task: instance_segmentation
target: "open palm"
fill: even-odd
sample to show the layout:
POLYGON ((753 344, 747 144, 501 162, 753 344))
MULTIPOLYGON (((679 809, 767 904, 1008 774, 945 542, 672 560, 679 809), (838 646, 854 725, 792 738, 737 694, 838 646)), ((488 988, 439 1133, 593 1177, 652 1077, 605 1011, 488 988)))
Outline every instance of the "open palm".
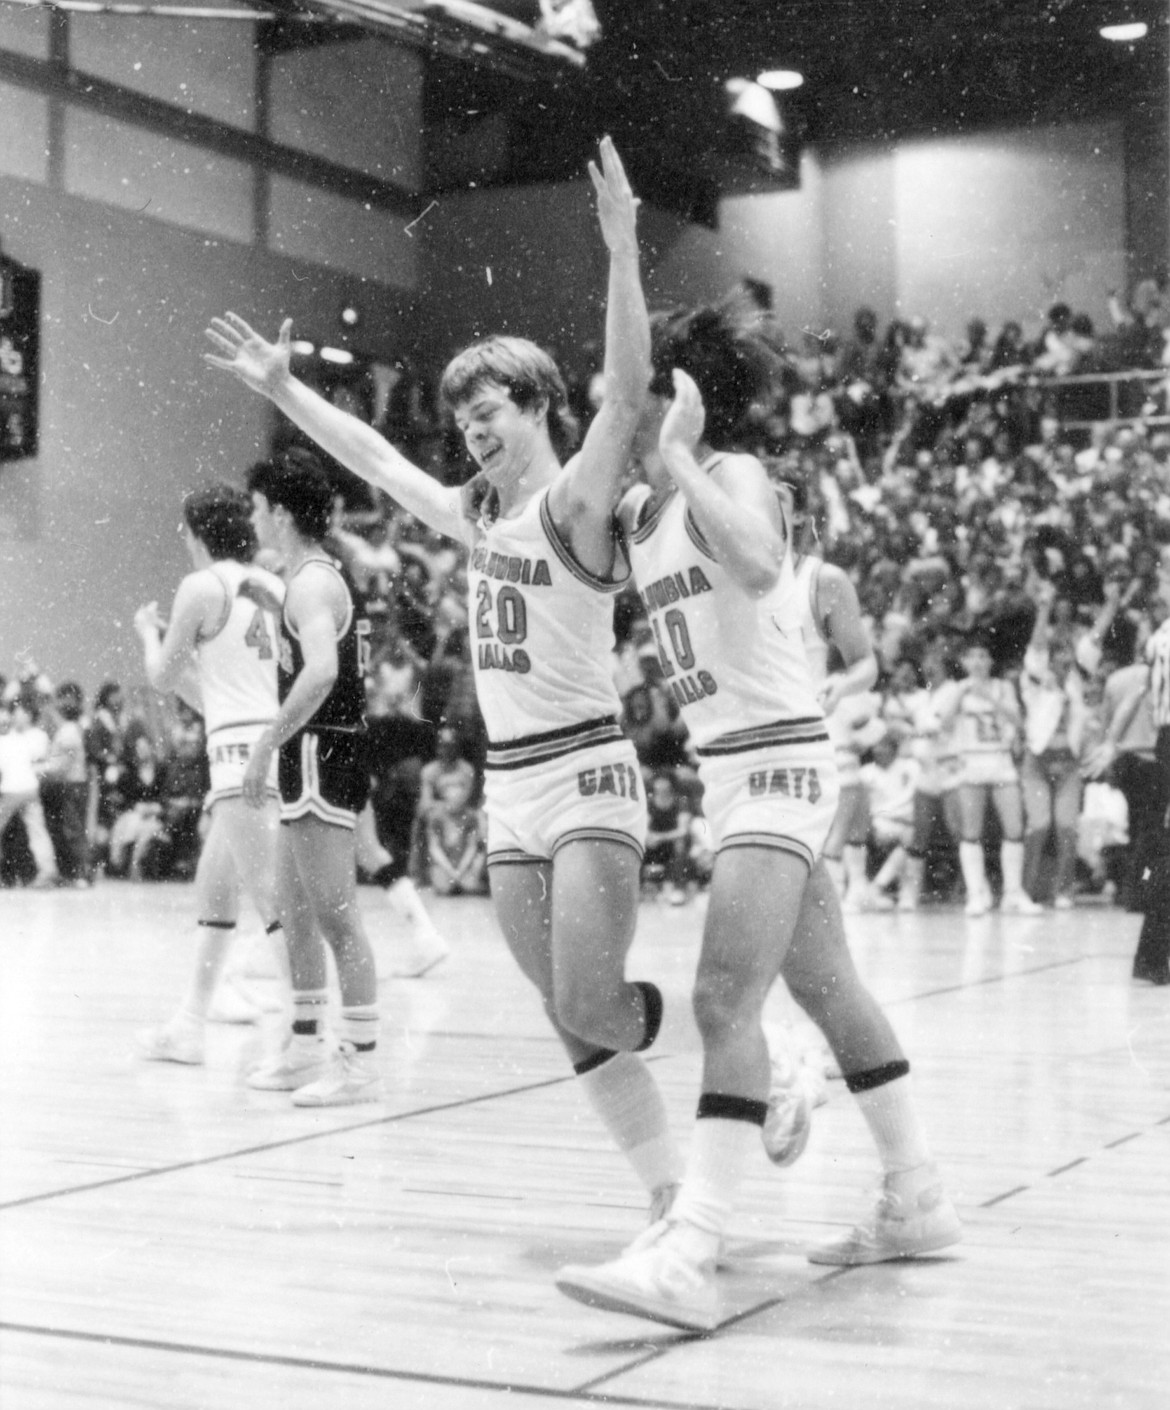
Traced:
POLYGON ((597 196, 599 222, 607 247, 613 252, 637 253, 636 214, 639 201, 634 195, 612 139, 605 137, 600 144, 601 169, 591 161, 588 168, 597 196))
POLYGON ((204 353, 204 360, 210 365, 232 373, 252 389, 265 394, 270 393, 279 382, 289 375, 292 319, 284 319, 275 344, 268 341, 239 316, 229 311, 221 318, 213 318, 205 334, 218 351, 204 353))

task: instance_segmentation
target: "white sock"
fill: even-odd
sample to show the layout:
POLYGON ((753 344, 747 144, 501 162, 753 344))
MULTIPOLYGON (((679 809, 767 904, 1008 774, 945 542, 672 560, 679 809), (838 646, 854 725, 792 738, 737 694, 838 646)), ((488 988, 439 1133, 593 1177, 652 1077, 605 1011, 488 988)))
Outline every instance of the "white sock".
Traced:
POLYGON ((376 1004, 343 1006, 341 1010, 340 1021, 341 1036, 347 1041, 360 1053, 371 1052, 376 1046, 379 1034, 379 1012, 376 1004))
POLYGON ((962 874, 969 898, 979 897, 986 891, 987 885, 984 855, 982 843, 963 841, 959 845, 959 855, 962 874))
POLYGON ((843 850, 843 865, 846 882, 846 893, 856 897, 864 895, 869 885, 867 873, 867 848, 862 844, 847 844, 843 850))
POLYGON ((1021 894, 1023 888, 1024 844, 1020 841, 1005 841, 1001 843, 1000 856, 1005 894, 1013 896, 1021 894))
POLYGON ((664 1185, 679 1183, 682 1175, 681 1157, 670 1130, 665 1106, 658 1087, 645 1061, 632 1052, 618 1052, 596 1067, 578 1076, 578 1083, 594 1110, 646 1189, 652 1193, 664 1185))
POLYGON ((310 1042, 324 1037, 325 1021, 328 1006, 329 992, 326 988, 317 990, 293 990, 293 1038, 304 1038, 310 1042))
POLYGON ((903 1172, 932 1161, 931 1151, 914 1103, 909 1074, 876 1087, 853 1094, 874 1139, 884 1171, 891 1173, 903 1172))
POLYGON ((718 1240, 733 1214, 744 1178, 752 1162, 758 1162, 760 1153, 760 1127, 754 1122, 723 1117, 699 1117, 694 1127, 683 1185, 671 1211, 671 1217, 684 1220, 718 1240))

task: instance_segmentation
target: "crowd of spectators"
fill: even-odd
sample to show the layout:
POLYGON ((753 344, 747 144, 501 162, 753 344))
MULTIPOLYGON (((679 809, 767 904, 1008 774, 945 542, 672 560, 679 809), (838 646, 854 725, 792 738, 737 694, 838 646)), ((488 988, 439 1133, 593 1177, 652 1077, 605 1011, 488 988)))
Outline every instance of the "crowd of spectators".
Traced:
MULTIPOLYGON (((1170 297, 1148 279, 1125 301, 1110 296, 1111 328, 1098 332, 1086 316, 1057 303, 1032 333, 1010 320, 994 334, 976 317, 957 346, 934 333, 922 318, 894 319, 883 330, 871 309, 858 309, 848 336, 805 330, 794 340, 773 329, 777 373, 773 399, 754 408, 739 437, 782 480, 803 484, 821 551, 854 581, 880 662, 878 732, 867 734, 863 760, 871 806, 869 904, 887 905, 899 891, 902 859, 938 759, 923 759, 922 703, 959 674, 964 645, 977 630, 990 645, 995 669, 1021 700, 1021 726, 1012 747, 1022 768, 1028 757, 1027 718, 1043 690, 1063 697, 1070 671, 1076 679, 1076 888, 1133 891, 1124 869, 1127 810, 1091 767, 1112 673, 1130 666, 1162 612, 1157 551, 1170 537, 1170 429, 1166 385, 1170 297)), ((486 742, 472 683, 464 556, 405 513, 334 466, 339 498, 333 545, 354 576, 374 626, 370 701, 375 814, 379 835, 409 849, 415 878, 452 892, 484 889, 482 819, 478 807, 486 742)), ((54 686, 27 666, 6 686, 0 720, 0 819, 7 827, 0 876, 86 885, 95 871, 141 877, 191 875, 198 853, 204 766, 200 721, 179 704, 103 684, 88 710, 75 683, 54 686), (30 734, 37 789, 5 760, 5 738, 30 734)), ((686 730, 636 593, 618 599, 615 671, 628 731, 642 760, 651 812, 646 888, 679 905, 704 888, 711 858, 686 730)), ((360 372, 324 388, 446 483, 461 483, 470 467, 454 427, 437 411, 433 379, 402 363, 380 397, 360 372)), ((1028 792, 1029 887, 1043 898, 1055 863, 1067 867, 1067 790, 1058 824, 1036 779, 1028 792), (1038 854, 1040 821, 1047 817, 1047 853, 1038 854)), ((957 825, 944 788, 936 791, 924 896, 961 895, 954 857, 957 825)), ((570 402, 580 421, 589 420, 599 385, 589 359, 571 371, 570 402)), ((728 297, 760 298, 747 287, 728 297)))

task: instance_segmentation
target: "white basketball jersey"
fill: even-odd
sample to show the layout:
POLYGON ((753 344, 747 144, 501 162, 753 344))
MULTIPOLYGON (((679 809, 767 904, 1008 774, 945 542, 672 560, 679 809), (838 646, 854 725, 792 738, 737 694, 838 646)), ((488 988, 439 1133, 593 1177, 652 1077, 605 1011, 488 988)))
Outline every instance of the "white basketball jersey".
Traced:
MULTIPOLYGON (((605 720, 606 738, 621 738, 617 722, 621 706, 611 670, 614 650, 613 598, 626 582, 599 580, 578 564, 558 535, 548 510, 547 492, 535 497, 514 517, 497 519, 475 540, 468 566, 470 644, 479 705, 492 745, 505 745, 562 730, 576 739, 576 727, 605 720)), ((527 761, 509 757, 511 765, 527 761)))
POLYGON ((214 630, 198 643, 197 656, 207 738, 221 729, 268 724, 278 712, 277 687, 278 616, 285 588, 281 578, 260 568, 223 559, 208 569, 223 589, 223 609, 214 630))
MULTIPOLYGON (((655 637, 666 683, 681 707, 696 749, 713 753, 824 738, 824 723, 805 653, 792 567, 786 556, 777 585, 764 598, 753 598, 742 590, 716 560, 689 511, 684 496, 676 490, 647 517, 643 517, 650 491, 645 485, 631 491, 623 505, 631 563, 655 637)), ((720 457, 712 457, 702 467, 709 471, 720 457)))
MULTIPOLYGON (((964 756, 1000 754, 1010 752, 1016 736, 1016 728, 996 707, 995 702, 1006 701, 1014 688, 1001 678, 990 681, 991 697, 968 692, 963 696, 952 726, 951 735, 954 752, 964 756)), ((949 683, 940 688, 940 705, 945 709, 951 704, 944 693, 949 692, 952 701, 959 688, 959 683, 949 683)))
POLYGON ((816 598, 820 573, 824 561, 814 555, 805 555, 796 566, 794 570, 795 591, 800 615, 800 625, 806 654, 815 685, 820 686, 828 678, 829 643, 826 639, 816 609, 816 598))

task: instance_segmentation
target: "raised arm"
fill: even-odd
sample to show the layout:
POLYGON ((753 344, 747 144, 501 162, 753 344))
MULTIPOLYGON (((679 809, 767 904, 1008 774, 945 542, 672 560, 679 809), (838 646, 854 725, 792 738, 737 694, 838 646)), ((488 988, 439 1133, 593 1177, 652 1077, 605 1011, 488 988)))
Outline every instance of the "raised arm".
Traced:
POLYGON ((761 597, 776 585, 787 544, 777 493, 757 460, 740 454, 723 461, 709 474, 701 468, 694 454, 704 426, 705 412, 697 386, 687 374, 676 368, 673 372, 675 395, 659 433, 659 451, 669 472, 686 499, 698 527, 718 561, 742 590, 750 596, 761 597))
POLYGON ((612 521, 651 378, 649 320, 640 275, 636 222, 638 204, 612 141, 607 136, 600 145, 601 169, 591 162, 589 168, 596 194, 598 217, 609 255, 603 400, 589 428, 583 446, 554 487, 549 501, 555 522, 569 535, 571 544, 586 562, 600 552, 603 558, 612 557, 612 521))
POLYGON ((275 344, 265 339, 239 316, 231 312, 213 320, 206 333, 217 352, 203 354, 207 364, 233 374, 250 389, 267 397, 292 421, 330 455, 361 478, 381 490, 440 533, 465 542, 468 529, 462 517, 459 491, 444 487, 412 463, 366 423, 335 406, 292 375, 290 368, 291 319, 284 319, 275 344))

